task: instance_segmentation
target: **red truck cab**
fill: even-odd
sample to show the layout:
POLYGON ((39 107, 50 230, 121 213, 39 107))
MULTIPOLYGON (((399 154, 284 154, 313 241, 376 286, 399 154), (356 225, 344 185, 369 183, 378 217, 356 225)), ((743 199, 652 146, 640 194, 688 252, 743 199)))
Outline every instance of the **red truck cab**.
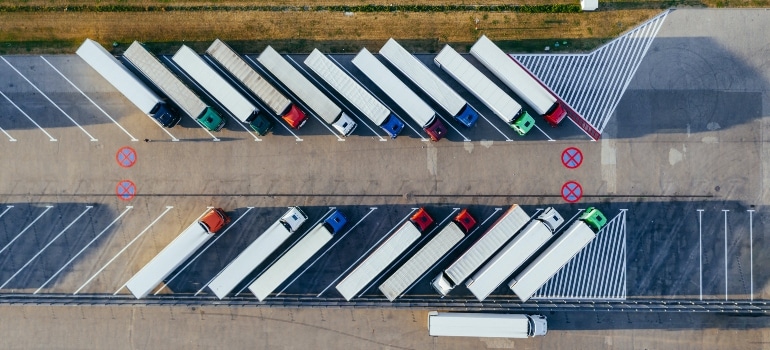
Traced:
POLYGON ((417 226, 420 232, 424 232, 428 228, 429 228, 434 221, 427 212, 424 208, 420 208, 410 219, 411 222, 417 226))
POLYGON ((206 230, 210 234, 214 234, 218 232, 226 225, 231 221, 230 217, 225 213, 223 209, 219 208, 213 208, 204 215, 199 222, 206 230))
POLYGON ((288 112, 287 112, 281 117, 290 127, 294 129, 298 129, 302 126, 307 122, 307 116, 296 104, 292 104, 288 112))
POLYGON ((467 209, 463 209, 454 219, 453 221, 459 225, 463 229, 466 234, 470 232, 476 224, 477 222, 470 214, 467 209))
POLYGON ((553 127, 557 127, 563 120, 567 116, 567 112, 559 102, 556 102, 549 112, 544 115, 544 119, 553 127))

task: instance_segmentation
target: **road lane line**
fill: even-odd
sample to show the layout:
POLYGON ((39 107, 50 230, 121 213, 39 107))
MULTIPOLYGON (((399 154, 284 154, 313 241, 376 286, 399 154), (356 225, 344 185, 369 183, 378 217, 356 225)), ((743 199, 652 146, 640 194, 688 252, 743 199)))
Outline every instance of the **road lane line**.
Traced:
POLYGON ((0 94, 20 112, 36 126, 44 133, 49 137, 49 141, 56 142, 57 140, 51 135, 46 131, 36 122, 24 111, 17 105, 7 96, 1 91, 0 90, 0 94))
POLYGON ((33 294, 37 294, 51 281, 69 265, 73 261, 81 254, 102 235, 129 211, 134 207, 132 206, 126 206, 126 209, 115 219, 109 224, 98 234, 85 246, 69 260, 57 271, 36 290, 33 294))
POLYGON ((48 64, 52 68, 65 80, 73 87, 79 92, 109 119, 121 129, 125 133, 131 138, 131 141, 135 142, 139 140, 132 135, 122 126, 115 120, 104 110, 94 101, 88 96, 71 81, 60 71, 54 66, 44 57, 41 54, 40 58, 48 64))
POLYGON ((61 231, 31 258, 18 270, 7 280, 1 285, 0 284, 0 289, 2 289, 41 254, 52 244, 61 236, 84 215, 94 207, 92 206, 86 206, 86 209, 69 224, 61 231))
POLYGON ((62 109, 55 103, 43 92, 34 84, 21 73, 3 57, 1 55, 0 57, 3 61, 16 72, 26 81, 47 100, 71 121, 82 131, 89 137, 92 142, 99 141, 95 138, 89 133, 72 118, 62 109))
POLYGON ((153 221, 131 241, 112 258, 72 294, 75 295, 78 293, 109 265, 120 255, 137 240, 147 231, 158 221, 169 211, 174 207, 171 206, 166 206, 166 210, 162 213, 153 221))
POLYGON ((8 243, 1 249, 0 248, 0 253, 4 252, 9 246, 23 234, 35 223, 47 212, 54 207, 49 205, 48 207, 47 205, 45 211, 38 216, 8 243))

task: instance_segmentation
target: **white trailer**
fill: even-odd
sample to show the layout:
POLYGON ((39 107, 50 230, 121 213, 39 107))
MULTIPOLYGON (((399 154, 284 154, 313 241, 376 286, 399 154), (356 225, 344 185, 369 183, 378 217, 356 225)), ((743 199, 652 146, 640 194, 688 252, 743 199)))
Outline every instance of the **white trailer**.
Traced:
POLYGON ((384 282, 379 287, 380 291, 391 301, 395 300, 398 297, 437 261, 464 237, 464 232, 455 222, 451 222, 418 251, 384 282))
POLYGON ((606 218, 596 208, 588 208, 584 214, 554 241, 550 244, 547 249, 543 252, 508 284, 509 287, 524 303, 578 253, 595 238, 596 234, 606 222, 606 218))
POLYGON ((513 58, 506 54, 496 45, 484 35, 471 47, 470 53, 481 63, 530 106, 537 113, 542 116, 552 125, 557 125, 566 117, 566 112, 552 93, 548 90, 513 58))
POLYGON ((364 47, 353 59, 352 63, 372 81, 381 90, 397 104, 419 125, 428 133, 432 140, 437 141, 443 137, 446 133, 446 128, 437 116, 435 111, 388 69, 373 55, 364 47))
POLYGON ((272 47, 268 46, 257 59, 262 66, 301 100, 322 119, 333 127, 344 136, 350 135, 357 125, 348 115, 343 112, 341 108, 332 101, 275 50, 272 47))
POLYGON ((183 45, 172 58, 175 63, 219 102, 234 116, 242 122, 248 124, 256 118, 260 110, 255 106, 220 75, 209 65, 193 50, 187 46, 183 45))
POLYGON ((445 270, 432 280, 432 285, 437 292, 444 296, 448 294, 453 288, 464 281, 483 264, 508 241, 529 221, 529 217, 523 209, 517 205, 513 205, 510 209, 505 212, 487 231, 483 236, 445 270))
POLYGON ((554 209, 549 207, 518 234, 489 261, 466 282, 467 287, 480 302, 487 297, 532 256, 552 237, 556 229, 561 226, 564 221, 560 214, 554 209))
POLYGON ((245 278, 264 261, 283 243, 307 220, 307 216, 297 207, 291 207, 288 212, 272 225, 221 271, 210 283, 209 287, 219 299, 223 299, 245 278))
POLYGON ((428 68, 393 39, 391 37, 380 50, 379 53, 384 57, 397 69, 413 82, 459 122, 466 127, 472 127, 476 122, 478 118, 478 112, 473 109, 466 101, 428 68))
POLYGON ((267 297, 325 245, 332 239, 334 235, 343 227, 346 222, 345 218, 339 211, 335 210, 324 222, 319 224, 306 235, 302 238, 249 286, 249 290, 256 296, 259 301, 263 301, 267 297))
POLYGON ((124 58, 129 62, 188 115, 196 120, 210 130, 220 130, 224 123, 224 119, 212 108, 208 106, 189 88, 151 53, 142 46, 140 42, 134 41, 124 53, 124 58))
POLYGON ((90 39, 86 39, 75 53, 82 59, 120 92, 131 102, 145 114, 155 119, 165 127, 172 127, 178 123, 180 117, 173 115, 166 106, 164 101, 145 85, 124 66, 111 54, 98 43, 90 39))
POLYGON ((195 222, 187 228, 129 280, 126 284, 127 289, 138 299, 144 298, 170 274, 194 253, 217 232, 230 221, 222 209, 212 209, 199 221, 195 222))
POLYGON ((491 110, 501 119, 515 130, 521 135, 526 134, 534 125, 534 119, 525 112, 519 104, 486 76, 465 59, 450 46, 446 45, 434 59, 434 63, 441 68, 487 106, 491 110))
POLYGON ((336 288, 346 300, 350 300, 382 272, 412 244, 420 237, 421 231, 410 221, 405 223, 338 284, 336 288))
POLYGON ((431 311, 428 317, 429 336, 479 337, 518 338, 526 338, 547 335, 547 320, 544 315, 504 314, 474 313, 442 313, 431 311))

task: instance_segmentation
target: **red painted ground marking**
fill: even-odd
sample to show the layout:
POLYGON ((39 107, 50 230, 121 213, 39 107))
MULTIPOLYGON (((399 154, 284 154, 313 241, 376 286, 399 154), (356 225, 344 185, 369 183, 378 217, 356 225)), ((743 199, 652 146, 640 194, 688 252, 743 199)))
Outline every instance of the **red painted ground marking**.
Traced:
POLYGON ((562 152, 561 157, 562 164, 569 169, 573 169, 578 168, 582 164, 583 158, 582 152, 578 148, 574 147, 568 147, 562 152))
POLYGON ((578 201, 582 198, 583 192, 581 185, 575 181, 568 181, 562 186, 561 193, 562 197, 565 201, 570 203, 574 203, 578 201))
POLYGON ((132 148, 127 146, 119 149, 116 155, 116 161, 121 167, 128 168, 132 166, 136 163, 137 159, 136 151, 132 148))
POLYGON ((132 181, 128 180, 122 180, 117 184, 116 189, 116 193, 118 197, 122 200, 127 201, 133 199, 136 194, 136 185, 132 181))

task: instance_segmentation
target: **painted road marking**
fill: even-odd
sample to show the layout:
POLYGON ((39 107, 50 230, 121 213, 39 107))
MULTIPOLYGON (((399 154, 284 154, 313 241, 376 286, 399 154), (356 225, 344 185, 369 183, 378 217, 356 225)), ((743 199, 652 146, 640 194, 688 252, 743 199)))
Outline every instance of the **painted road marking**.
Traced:
POLYGON ((5 210, 1 213, 0 214, 0 218, 6 214, 10 209, 14 208, 14 206, 12 205, 7 205, 5 210))
POLYGON ((333 285, 341 278, 346 275, 347 272, 358 264, 359 261, 368 255, 371 250, 378 246, 385 238, 389 237, 392 232, 402 225, 402 223, 410 217, 418 208, 412 208, 410 212, 403 218, 389 231, 379 240, 363 254, 349 267, 340 275, 332 281, 332 283, 322 290, 317 296, 318 298, 321 295, 333 285))
MULTIPOLYGON (((188 79, 188 81, 192 82, 197 88, 208 96, 213 102, 218 102, 209 95, 207 91, 204 89, 193 79, 183 70, 171 60, 164 56, 162 56, 166 61, 169 64, 188 79)), ((193 116, 189 116, 200 128, 211 136, 213 141, 217 142, 221 140, 213 134, 205 127, 193 116)), ((229 113, 229 111, 225 108, 222 109, 229 113)), ((186 115, 188 113, 183 113, 186 115)))
POLYGON ((562 198, 569 203, 574 203, 578 201, 582 198, 583 193, 582 186, 578 182, 574 181, 568 181, 562 186, 561 191, 562 198))
POLYGON ((6 135, 9 139, 10 142, 15 142, 18 141, 14 138, 8 133, 4 130, 5 129, 0 128, 0 131, 6 135))
POLYGON ((536 124, 532 125, 537 129, 544 135, 548 138, 548 141, 556 141, 553 139, 546 133, 536 124))
POLYGON ((34 84, 21 73, 3 57, 1 55, 0 57, 3 61, 16 72, 26 81, 47 100, 71 121, 82 131, 89 137, 92 142, 99 141, 95 138, 89 133, 72 118, 62 109, 55 103, 43 92, 34 84))
MULTIPOLYGON (((48 205, 44 211, 29 224, 18 234, 0 250, 0 253, 4 252, 10 245, 22 235, 34 224, 47 212, 52 208, 54 207, 49 205, 48 205)), ((7 208, 6 211, 8 210, 7 208)))
POLYGON ((135 142, 139 140, 132 135, 115 120, 105 111, 88 96, 71 81, 61 72, 46 59, 42 56, 39 57, 42 59, 52 68, 63 78, 79 92, 109 119, 121 129, 125 133, 131 138, 131 141, 135 142))
POLYGON ((132 181, 128 180, 122 180, 117 184, 116 189, 116 194, 118 198, 125 201, 129 201, 135 197, 136 193, 136 185, 132 181))
MULTIPOLYGON (((154 220, 142 231, 131 241, 93 275, 82 285, 73 293, 73 296, 77 294, 97 276, 126 250, 137 240, 145 233, 158 221, 169 211, 174 207, 172 206, 166 206, 166 210, 162 213, 154 220)), ((124 285, 121 289, 125 286, 124 285)))
POLYGON ((561 157, 562 164, 569 169, 574 169, 579 168, 583 161, 583 154, 578 148, 574 147, 568 147, 562 152, 561 157))
POLYGON ((700 293, 700 300, 703 300, 703 266, 702 257, 703 253, 702 244, 702 219, 703 209, 697 209, 698 214, 699 232, 699 267, 700 275, 699 279, 700 293))
POLYGON ((4 288, 8 283, 12 280, 23 270, 29 265, 41 254, 52 244, 70 228, 76 222, 84 215, 94 207, 92 206, 86 206, 86 209, 79 215, 59 233, 51 240, 31 258, 18 270, 7 280, 1 285, 0 284, 0 289, 4 288))
POLYGON ((85 246, 77 253, 70 259, 57 271, 36 290, 33 294, 37 294, 50 282, 81 254, 102 235, 120 219, 129 211, 134 207, 132 206, 126 206, 126 209, 115 219, 108 225, 98 234, 85 246))
POLYGON ((750 300, 753 301, 753 213, 755 210, 751 209, 746 211, 750 212, 749 213, 750 233, 750 300))
POLYGON ((724 217, 724 238, 725 236, 724 245, 725 248, 724 253, 725 275, 725 301, 729 300, 728 299, 728 270, 727 251, 728 247, 727 240, 727 213, 730 211, 728 210, 723 209, 724 217))
MULTIPOLYGON (((247 207, 247 211, 245 212, 230 224, 224 231, 220 233, 202 249, 191 259, 174 275, 155 293, 152 295, 156 295, 166 288, 176 277, 190 265, 199 257, 221 237, 227 232, 255 207, 247 207)), ((205 288, 212 281, 208 281, 201 289, 205 288)))
POLYGON ((120 148, 116 154, 116 160, 121 167, 128 168, 132 166, 136 163, 137 159, 137 155, 135 150, 130 147, 127 146, 120 148))
POLYGON ((36 122, 24 111, 17 105, 8 97, 1 91, 0 90, 0 94, 20 112, 44 133, 49 137, 49 141, 56 142, 57 140, 51 135, 46 131, 36 122))
POLYGON ((348 234, 353 231, 354 228, 358 226, 361 222, 375 210, 377 210, 377 207, 370 207, 370 211, 368 212, 357 222, 337 240, 330 246, 321 254, 317 256, 317 258, 285 286, 280 292, 276 294, 276 297, 280 295, 303 274, 310 268, 320 259, 325 255, 338 243, 348 234))

